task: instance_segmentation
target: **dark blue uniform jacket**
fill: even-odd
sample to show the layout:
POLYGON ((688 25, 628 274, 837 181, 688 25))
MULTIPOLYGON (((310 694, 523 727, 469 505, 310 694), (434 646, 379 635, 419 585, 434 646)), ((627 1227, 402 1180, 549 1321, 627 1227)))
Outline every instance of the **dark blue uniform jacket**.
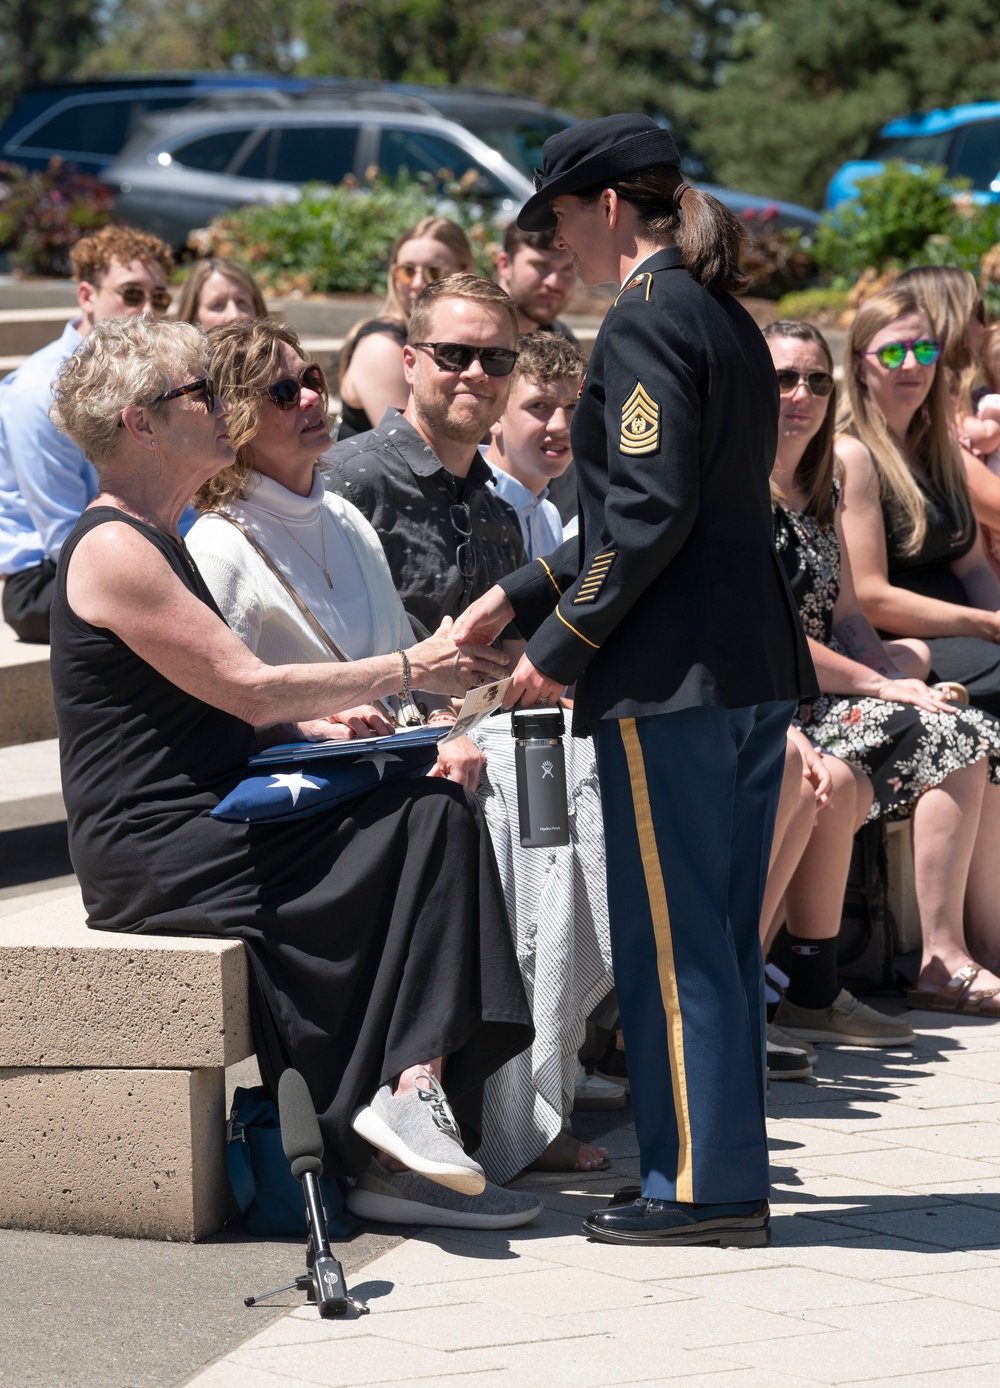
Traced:
POLYGON ((768 346, 751 318, 735 298, 708 294, 684 269, 679 249, 670 247, 649 258, 626 284, 598 334, 571 430, 580 494, 580 537, 503 580, 536 668, 563 684, 578 681, 574 728, 579 735, 596 719, 637 717, 706 705, 734 708, 816 694, 812 663, 788 581, 775 553, 768 481, 776 451, 778 390, 768 346))

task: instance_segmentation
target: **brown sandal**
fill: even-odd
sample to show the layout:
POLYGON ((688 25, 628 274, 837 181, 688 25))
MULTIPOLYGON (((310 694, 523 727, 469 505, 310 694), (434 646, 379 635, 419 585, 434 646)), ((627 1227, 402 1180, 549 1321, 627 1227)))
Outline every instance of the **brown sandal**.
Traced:
POLYGON ((529 1171, 554 1172, 581 1172, 588 1174, 609 1169, 611 1163, 610 1158, 606 1158, 596 1166, 581 1169, 577 1164, 580 1148, 585 1144, 567 1131, 561 1131, 534 1161, 525 1169, 529 1171))
POLYGON ((936 993, 918 989, 908 990, 906 996, 908 1003, 913 1007, 925 1010, 1000 1018, 1000 1009, 992 1009, 983 1013, 983 1006, 1000 993, 1000 988, 985 990, 971 991, 972 984, 981 971, 981 966, 970 963, 962 968, 944 985, 936 993))

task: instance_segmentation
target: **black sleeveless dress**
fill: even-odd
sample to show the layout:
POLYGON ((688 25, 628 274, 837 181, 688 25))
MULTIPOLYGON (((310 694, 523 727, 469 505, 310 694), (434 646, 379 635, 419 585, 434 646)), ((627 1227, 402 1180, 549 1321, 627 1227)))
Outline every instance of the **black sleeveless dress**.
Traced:
MULTIPOLYGON (((972 606, 961 579, 951 571, 951 564, 967 555, 978 540, 978 531, 974 523, 970 534, 963 534, 943 499, 917 477, 926 504, 927 528, 923 543, 916 556, 903 553, 904 519, 899 509, 890 505, 883 505, 888 560, 887 573, 891 584, 925 596, 966 607, 972 606)), ((932 680, 960 682, 967 688, 972 705, 1000 718, 1000 645, 986 639, 972 636, 937 636, 923 639, 931 650, 933 666, 932 680)), ((907 635, 912 633, 899 632, 888 635, 907 635)))
MULTIPOLYGON (((372 421, 363 406, 353 406, 344 401, 341 410, 341 421, 338 429, 336 442, 340 442, 372 429, 377 421, 372 421)), ((395 319, 374 319, 363 325, 356 334, 352 347, 352 353, 361 339, 372 334, 382 334, 390 337, 402 348, 406 341, 407 333, 406 325, 395 319)), ((340 371, 342 377, 346 369, 342 359, 340 371)))
POLYGON ((489 840, 477 803, 461 787, 439 779, 392 783, 336 809, 290 823, 239 825, 213 820, 208 813, 243 776, 256 742, 252 726, 183 692, 139 657, 114 634, 78 619, 65 600, 66 573, 79 539, 100 524, 115 520, 132 526, 162 555, 181 583, 218 614, 218 609, 182 542, 109 506, 85 511, 62 549, 52 613, 51 662, 71 854, 93 929, 240 938, 251 962, 254 1031, 262 1073, 271 1087, 287 1064, 302 1070, 320 1115, 328 1175, 355 1175, 366 1167, 371 1149, 349 1129, 350 1113, 405 1067, 445 1054, 444 1083, 471 1151, 479 1142, 482 1081, 532 1041, 533 1031, 489 840))

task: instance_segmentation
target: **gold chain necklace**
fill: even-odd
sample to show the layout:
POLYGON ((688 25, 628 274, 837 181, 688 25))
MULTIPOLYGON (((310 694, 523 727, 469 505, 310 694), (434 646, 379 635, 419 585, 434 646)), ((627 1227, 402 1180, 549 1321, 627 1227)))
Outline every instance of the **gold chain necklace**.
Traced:
POLYGON ((313 556, 309 550, 303 545, 278 516, 274 517, 288 536, 298 547, 322 572, 326 580, 329 589, 333 589, 332 579, 328 571, 322 508, 319 516, 322 553, 322 563, 313 556))

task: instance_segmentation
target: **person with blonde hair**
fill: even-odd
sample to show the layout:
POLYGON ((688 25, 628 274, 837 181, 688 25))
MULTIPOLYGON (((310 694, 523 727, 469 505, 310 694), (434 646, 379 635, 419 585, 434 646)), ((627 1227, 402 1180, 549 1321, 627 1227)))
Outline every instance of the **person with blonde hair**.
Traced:
MULTIPOLYGON (((302 803, 317 781, 290 764, 262 777, 276 801, 257 819, 244 803, 225 808, 259 746, 305 737, 313 741, 343 738, 374 701, 417 686, 450 697, 503 673, 506 657, 485 647, 457 647, 445 623, 430 639, 354 660, 265 662, 228 627, 178 533, 177 520, 188 498, 232 460, 229 407, 209 374, 204 336, 194 325, 133 319, 101 323, 63 367, 55 387, 54 417, 97 468, 101 488, 63 546, 52 613, 52 670, 70 847, 92 929, 240 938, 247 948, 257 1060, 271 1092, 286 1066, 301 1070, 318 1113, 328 1176, 358 1175, 376 1150, 471 1198, 484 1190, 486 1176, 462 1143, 477 1144, 482 1081, 532 1040, 531 1024, 489 843, 478 806, 463 787, 441 779, 383 779, 373 788, 341 803, 302 803)), ((279 376, 264 387, 267 411, 305 425, 316 403, 299 391, 297 420, 279 376)))
POLYGON ((844 530, 861 607, 876 629, 893 637, 919 638, 929 646, 935 679, 964 685, 972 704, 1000 716, 1000 587, 977 540, 977 528, 959 447, 952 430, 947 378, 938 366, 942 348, 925 310, 908 289, 893 287, 863 303, 848 333, 846 371, 847 398, 841 412, 836 450, 846 472, 844 530))
POLYGON ((429 284, 449 275, 474 271, 474 254, 465 232, 455 223, 443 217, 427 216, 403 232, 395 243, 390 254, 386 299, 378 315, 355 324, 346 337, 340 360, 341 421, 337 437, 340 442, 377 426, 390 406, 403 410, 410 392, 404 374, 402 349, 406 341, 410 313, 419 294, 429 284))
POLYGON ((805 322, 781 321, 765 328, 781 392, 777 454, 771 478, 776 546, 800 609, 822 694, 801 704, 795 724, 822 753, 832 780, 831 805, 821 811, 786 887, 791 952, 790 983, 773 1021, 795 1039, 877 1046, 907 1044, 913 1036, 907 1023, 881 1015, 840 988, 837 978, 837 940, 854 833, 865 821, 912 819, 916 887, 924 941, 919 980, 910 1000, 918 1005, 1000 1014, 991 990, 1000 980, 984 971, 974 991, 962 971, 1000 964, 1000 861, 995 850, 1000 820, 1000 723, 977 708, 960 708, 923 681, 931 659, 923 641, 880 641, 859 607, 843 537, 845 515, 833 447, 836 394, 829 348, 819 331, 805 322), (966 944, 963 914, 971 937, 966 944))
POLYGON ((196 262, 182 288, 177 315, 178 319, 196 324, 206 332, 214 327, 243 318, 267 317, 267 309, 263 294, 249 271, 237 262, 220 257, 209 257, 196 262))

